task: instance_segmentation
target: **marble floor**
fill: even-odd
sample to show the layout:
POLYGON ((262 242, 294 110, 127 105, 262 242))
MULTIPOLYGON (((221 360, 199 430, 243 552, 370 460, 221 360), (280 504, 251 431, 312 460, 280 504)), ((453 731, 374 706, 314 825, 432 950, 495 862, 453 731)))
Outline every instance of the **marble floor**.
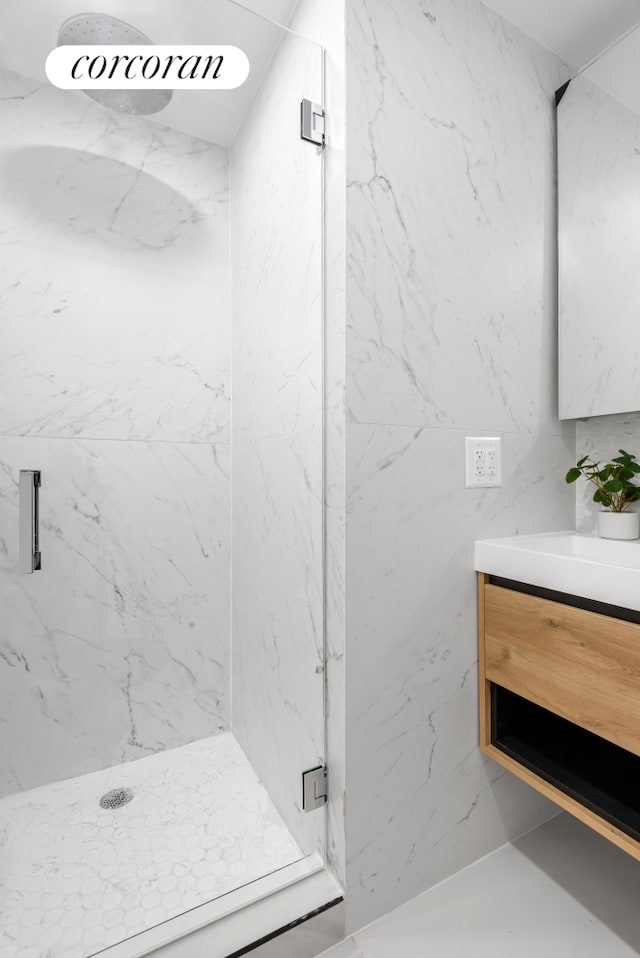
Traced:
POLYGON ((418 897, 323 954, 323 958, 473 958, 631 958, 640 954, 640 864, 568 815, 561 815, 418 897))
POLYGON ((0 800, 0 958, 87 958, 105 948, 303 858, 301 853, 233 736, 225 734, 78 778, 39 788, 0 800), (130 789, 134 796, 128 804, 112 809, 102 809, 98 802, 105 792, 119 787, 130 789))

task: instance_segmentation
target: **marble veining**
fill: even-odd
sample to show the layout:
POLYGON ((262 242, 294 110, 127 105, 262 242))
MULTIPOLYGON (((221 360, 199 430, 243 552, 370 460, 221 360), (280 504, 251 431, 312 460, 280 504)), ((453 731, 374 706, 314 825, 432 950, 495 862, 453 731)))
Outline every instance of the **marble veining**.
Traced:
POLYGON ((323 760, 323 683, 321 457, 320 429, 291 436, 274 437, 234 443, 233 547, 232 566, 233 592, 232 692, 234 733, 270 792, 270 796, 306 854, 321 848, 324 830, 323 812, 304 814, 301 808, 301 773, 323 760))
POLYGON ((233 438, 244 439, 301 431, 321 423, 322 325, 321 159, 315 146, 300 140, 299 117, 301 95, 318 103, 322 98, 321 76, 322 48, 293 35, 284 40, 231 152, 231 271, 233 322, 233 438))
POLYGON ((325 626, 327 672, 326 677, 326 751, 328 766, 327 845, 326 853, 329 866, 343 887, 345 883, 345 722, 344 704, 345 600, 344 556, 345 548, 345 361, 346 198, 345 35, 344 7, 342 3, 323 4, 310 0, 303 0, 297 7, 293 26, 302 34, 320 41, 325 48, 326 68, 327 142, 325 151, 326 185, 325 219, 326 281, 325 317, 325 482, 326 536, 325 570, 326 584, 325 626))
POLYGON ((554 149, 551 95, 565 76, 560 63, 480 3, 427 0, 407 3, 400 12, 393 0, 349 0, 347 18, 349 77, 347 96, 350 125, 347 165, 347 418, 358 422, 477 428, 523 432, 559 432, 554 400, 553 365, 533 363, 531 357, 552 354, 554 264, 550 253, 554 227, 554 149))
POLYGON ((8 324, 0 364, 0 435, 221 442, 230 441, 230 342, 228 288, 228 151, 139 118, 116 114, 73 94, 42 86, 3 70, 0 74, 0 121, 3 131, 0 159, 0 246, 3 266, 0 282, 0 311, 8 324))
POLYGON ((567 459, 573 455, 573 441, 559 437, 503 436, 504 488, 467 491, 464 487, 464 433, 452 430, 350 425, 346 436, 352 464, 347 490, 347 632, 351 645, 347 660, 347 806, 367 807, 367 816, 355 814, 348 819, 347 840, 348 929, 361 927, 384 902, 385 909, 438 881, 551 814, 551 806, 508 773, 482 757, 477 746, 477 680, 476 593, 472 543, 490 530, 492 536, 567 528, 572 510, 572 492, 562 483, 567 459), (439 462, 439 475, 454 476, 441 488, 436 477, 427 479, 431 462, 439 462))
POLYGON ((0 589, 3 614, 0 630, 0 719, 3 757, 0 795, 78 775, 186 743, 227 729, 229 721, 230 538, 230 335, 228 289, 228 151, 140 118, 115 114, 85 99, 1 70, 0 113, 3 131, 0 159, 1 312, 5 322, 5 347, 0 358, 0 589), (17 575, 17 478, 20 467, 42 469, 41 520, 43 571, 31 577, 17 575))
POLYGON ((234 737, 227 733, 159 754, 0 800, 0 958, 85 958, 300 859, 302 855, 234 737), (120 785, 133 790, 133 801, 119 809, 103 810, 98 803, 104 793, 120 785))
MULTIPOLYGON (((304 853, 324 849, 324 812, 302 813, 301 772, 324 761, 324 688, 322 468, 322 159, 316 147, 299 139, 300 96, 322 102, 322 55, 320 46, 292 35, 283 40, 231 153, 231 258, 233 422, 232 619, 232 707, 234 732, 304 853)), ((300 25, 313 4, 304 2, 294 25, 300 25)))
POLYGON ((228 727, 230 448, 218 445, 3 438, 0 448, 0 670, 1 794, 67 778, 205 737, 228 727), (42 571, 30 576, 17 575, 18 473, 20 468, 42 469, 41 508, 42 571))
POLYGON ((401 9, 390 0, 349 0, 347 7, 349 137, 347 154, 346 703, 347 930, 351 932, 553 814, 550 805, 482 757, 477 746, 476 596, 473 554, 474 538, 568 528, 573 525, 573 496, 563 477, 574 456, 574 427, 558 422, 555 395, 554 91, 567 76, 561 63, 476 0, 413 0, 401 9), (504 480, 501 489, 464 489, 464 438, 473 434, 502 436, 504 480))

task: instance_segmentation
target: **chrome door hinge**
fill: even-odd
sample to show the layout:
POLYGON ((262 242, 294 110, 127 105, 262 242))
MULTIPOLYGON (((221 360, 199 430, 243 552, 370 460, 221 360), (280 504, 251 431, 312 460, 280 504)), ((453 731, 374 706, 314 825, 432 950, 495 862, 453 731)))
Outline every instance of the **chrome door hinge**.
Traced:
POLYGON ((313 103, 309 100, 303 99, 301 103, 301 138, 324 148, 326 141, 326 114, 322 107, 313 103))
POLYGON ((303 773, 302 777, 303 787, 303 811, 308 812, 314 810, 326 804, 327 800, 327 771, 325 766, 319 766, 303 773))

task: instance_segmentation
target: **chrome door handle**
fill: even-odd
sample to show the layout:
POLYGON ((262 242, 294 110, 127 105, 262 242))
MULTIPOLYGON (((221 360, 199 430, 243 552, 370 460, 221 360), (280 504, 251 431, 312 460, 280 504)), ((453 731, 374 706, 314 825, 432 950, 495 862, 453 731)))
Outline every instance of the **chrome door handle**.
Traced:
POLYGON ((41 569, 41 555, 39 545, 39 490, 41 483, 41 472, 37 470, 20 470, 19 479, 19 573, 24 574, 30 574, 41 569))

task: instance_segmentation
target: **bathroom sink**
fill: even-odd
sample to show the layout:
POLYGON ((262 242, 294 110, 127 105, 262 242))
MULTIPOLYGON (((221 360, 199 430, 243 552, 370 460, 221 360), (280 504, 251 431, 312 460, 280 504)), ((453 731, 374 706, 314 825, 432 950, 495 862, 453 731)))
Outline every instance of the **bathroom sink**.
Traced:
POLYGON ((640 541, 618 541, 602 539, 593 535, 581 535, 572 531, 480 540, 475 544, 475 570, 490 574, 635 610, 640 612, 640 541))

